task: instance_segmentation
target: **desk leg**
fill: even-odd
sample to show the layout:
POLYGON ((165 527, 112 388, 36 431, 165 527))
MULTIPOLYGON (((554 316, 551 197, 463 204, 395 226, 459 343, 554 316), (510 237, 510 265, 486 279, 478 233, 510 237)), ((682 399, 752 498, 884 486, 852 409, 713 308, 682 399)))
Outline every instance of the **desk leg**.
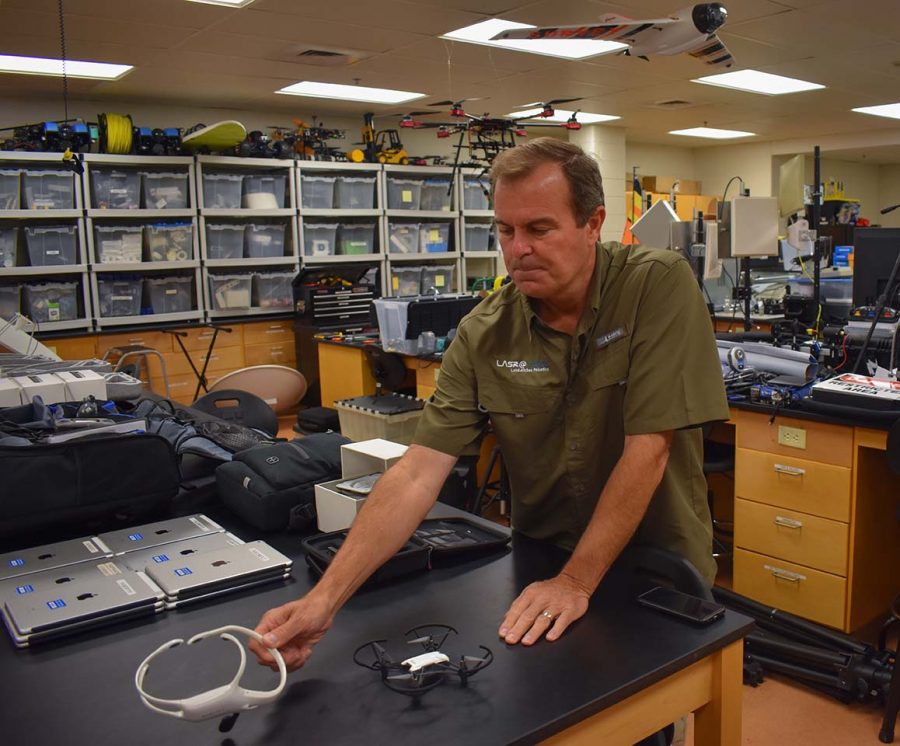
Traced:
POLYGON ((740 640, 726 647, 713 657, 711 700, 695 712, 694 723, 694 746, 741 746, 742 689, 743 667, 743 641, 740 640))

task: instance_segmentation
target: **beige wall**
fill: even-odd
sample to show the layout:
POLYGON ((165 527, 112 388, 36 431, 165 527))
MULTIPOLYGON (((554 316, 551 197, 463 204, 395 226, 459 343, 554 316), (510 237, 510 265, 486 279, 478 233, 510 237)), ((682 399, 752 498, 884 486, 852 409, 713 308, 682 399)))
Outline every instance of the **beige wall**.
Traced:
MULTIPOLYGON (((770 143, 733 144, 695 149, 695 177, 702 182, 703 193, 721 197, 729 179, 734 176, 740 176, 751 191, 751 196, 769 196, 773 195, 772 170, 772 148, 770 143)), ((739 195, 739 184, 736 180, 730 187, 728 197, 739 195)))
POLYGON ((625 180, 624 175, 626 168, 625 130, 617 127, 605 127, 601 125, 590 125, 570 134, 570 141, 578 145, 597 159, 603 179, 607 213, 601 236, 603 241, 621 240, 625 223, 625 180))
MULTIPOLYGON (((879 209, 900 203, 900 164, 882 165, 878 169, 878 179, 879 209)), ((879 212, 875 212, 873 222, 877 222, 886 227, 900 227, 900 208, 882 216, 879 212)))
POLYGON ((689 148, 627 142, 625 158, 626 162, 626 172, 630 174, 636 165, 638 176, 652 175, 657 176, 671 176, 687 179, 695 179, 695 151, 689 148))

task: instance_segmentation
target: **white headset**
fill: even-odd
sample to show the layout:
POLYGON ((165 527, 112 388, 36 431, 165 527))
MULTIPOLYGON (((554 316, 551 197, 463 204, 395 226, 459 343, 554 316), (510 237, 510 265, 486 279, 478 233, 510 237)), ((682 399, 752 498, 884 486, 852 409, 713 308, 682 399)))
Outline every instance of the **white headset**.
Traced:
POLYGON ((218 636, 234 643, 240 652, 240 663, 238 671, 230 683, 184 699, 164 699, 147 694, 143 688, 144 679, 151 662, 161 654, 184 643, 184 639, 175 639, 165 643, 147 657, 139 666, 135 675, 135 685, 144 704, 149 708, 161 714, 190 721, 199 721, 233 714, 275 701, 281 694, 286 684, 287 672, 283 658, 277 649, 267 647, 275 659, 280 675, 280 682, 276 688, 266 692, 242 688, 239 683, 246 668, 246 653, 243 645, 231 633, 239 633, 265 644, 262 635, 252 630, 234 624, 193 635, 186 644, 191 645, 209 637, 218 636))

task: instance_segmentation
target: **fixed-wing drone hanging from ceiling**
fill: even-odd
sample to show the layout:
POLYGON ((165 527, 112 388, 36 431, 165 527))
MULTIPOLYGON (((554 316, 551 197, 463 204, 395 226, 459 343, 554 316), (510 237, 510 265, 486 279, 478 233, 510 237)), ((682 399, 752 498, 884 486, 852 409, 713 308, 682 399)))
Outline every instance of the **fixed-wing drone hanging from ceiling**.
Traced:
POLYGON ((526 28, 504 31, 494 36, 493 40, 517 39, 522 40, 575 40, 582 39, 612 41, 628 44, 629 48, 619 53, 646 59, 652 55, 673 55, 686 53, 713 66, 730 68, 735 60, 716 33, 724 24, 727 18, 727 9, 721 3, 703 3, 687 7, 675 12, 666 18, 658 19, 637 20, 617 15, 602 16, 597 23, 568 26, 526 28))

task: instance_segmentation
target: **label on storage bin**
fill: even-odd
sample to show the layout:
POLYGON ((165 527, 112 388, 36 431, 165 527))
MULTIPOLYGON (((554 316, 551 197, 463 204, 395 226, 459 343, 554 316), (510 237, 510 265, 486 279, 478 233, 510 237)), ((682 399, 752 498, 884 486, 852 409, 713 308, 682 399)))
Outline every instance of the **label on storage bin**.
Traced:
POLYGON ((401 195, 401 201, 405 203, 410 203, 413 201, 412 190, 402 190, 401 195))
POLYGON ((399 279, 397 276, 393 276, 392 279, 392 289, 396 292, 399 288, 399 279))
POLYGON ((435 276, 434 281, 435 287, 445 287, 445 277, 439 274, 435 276))
POLYGON ((174 289, 167 289, 165 292, 166 295, 176 295, 178 291, 177 290, 177 289, 172 288, 174 289))
POLYGON ((110 297, 110 300, 115 301, 133 301, 133 295, 114 295, 110 297))
POLYGON ((429 232, 429 239, 428 239, 430 243, 435 243, 440 242, 441 238, 440 229, 430 229, 429 232))
POLYGON ((60 307, 59 302, 50 301, 47 303, 48 319, 51 321, 59 321, 61 316, 60 307))

